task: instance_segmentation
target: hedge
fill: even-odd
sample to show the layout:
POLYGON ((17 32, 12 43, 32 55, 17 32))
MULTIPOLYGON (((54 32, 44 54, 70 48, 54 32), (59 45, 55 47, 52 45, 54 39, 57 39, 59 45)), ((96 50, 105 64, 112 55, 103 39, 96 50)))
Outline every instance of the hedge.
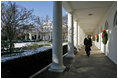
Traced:
MULTIPOLYGON (((51 63, 52 61, 52 49, 47 50, 42 52, 39 52, 39 53, 28 56, 22 57, 12 60, 7 61, 3 63, 1 63, 1 77, 4 78, 27 78, 31 76, 33 74, 40 70, 44 67, 51 63)), ((64 45, 63 48, 63 54, 67 53, 67 45, 64 45)))

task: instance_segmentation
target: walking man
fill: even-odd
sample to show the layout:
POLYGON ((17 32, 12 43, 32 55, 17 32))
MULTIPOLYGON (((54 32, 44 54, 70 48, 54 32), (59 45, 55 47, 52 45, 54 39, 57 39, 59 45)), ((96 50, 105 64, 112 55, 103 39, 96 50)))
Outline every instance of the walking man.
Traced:
POLYGON ((84 43, 85 47, 86 55, 89 57, 92 44, 91 38, 89 34, 89 37, 88 34, 84 40, 84 43))

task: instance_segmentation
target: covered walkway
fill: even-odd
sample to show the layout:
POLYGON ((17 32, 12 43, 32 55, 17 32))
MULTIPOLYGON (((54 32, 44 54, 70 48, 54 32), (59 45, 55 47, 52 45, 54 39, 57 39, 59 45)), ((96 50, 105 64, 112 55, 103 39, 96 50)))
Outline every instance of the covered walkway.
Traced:
POLYGON ((68 58, 64 57, 63 62, 64 60, 64 64, 66 67, 65 71, 60 73, 56 72, 52 72, 47 70, 43 72, 40 74, 34 76, 34 78, 116 78, 117 76, 117 65, 112 62, 108 57, 103 54, 105 53, 103 53, 93 45, 92 47, 91 56, 89 57, 87 57, 84 50, 84 45, 81 49, 75 56, 72 60, 72 58, 68 58))
MULTIPOLYGON (((117 2, 115 1, 77 1, 54 1, 53 4, 53 26, 52 39, 53 37, 52 44, 52 63, 49 69, 49 71, 58 72, 63 72, 66 68, 63 62, 62 49, 62 28, 62 7, 66 10, 68 17, 68 51, 66 57, 73 58, 75 59, 74 51, 74 47, 75 47, 78 49, 76 50, 81 49, 82 45, 83 47, 83 42, 86 35, 91 35, 95 39, 94 42, 95 46, 99 49, 116 64, 117 64, 117 2), (105 41, 106 43, 103 42, 105 41), (105 31, 105 35, 104 33, 105 31)), ((98 62, 97 60, 96 64, 98 62)), ((90 61, 92 61, 91 59, 90 61)), ((101 59, 102 61, 102 58, 101 59)))
POLYGON ((117 1, 54 1, 53 4, 53 20, 52 39, 52 62, 45 71, 39 74, 39 73, 30 77, 43 78, 112 78, 117 77, 117 1), (63 39, 62 16, 62 7, 64 8, 66 12, 68 17, 67 16, 68 24, 67 22, 68 36, 68 47, 66 56, 63 59, 63 39), (91 55, 92 56, 88 57, 85 54, 85 53, 83 45, 84 39, 86 35, 90 35, 93 36, 94 40, 94 44, 92 48, 91 55), (77 48, 78 52, 75 56, 74 54, 74 48, 77 48))
POLYGON ((117 30, 117 2, 115 1, 89 1, 54 1, 53 4, 53 26, 52 39, 53 37, 52 44, 52 63, 48 69, 42 73, 38 74, 32 77, 42 78, 46 78, 44 77, 51 78, 110 78, 117 77, 117 30), (62 7, 66 10, 68 17, 68 51, 65 57, 63 59, 62 48, 62 7), (84 47, 81 46, 83 46, 83 42, 86 35, 90 35, 95 37, 94 44, 92 48, 91 55, 89 58, 85 55, 84 47), (74 47, 76 47, 78 51, 78 52, 75 56, 74 53, 74 47), (106 43, 103 43, 104 37, 108 37, 106 39, 106 43), (106 32, 106 34, 103 33, 106 32))

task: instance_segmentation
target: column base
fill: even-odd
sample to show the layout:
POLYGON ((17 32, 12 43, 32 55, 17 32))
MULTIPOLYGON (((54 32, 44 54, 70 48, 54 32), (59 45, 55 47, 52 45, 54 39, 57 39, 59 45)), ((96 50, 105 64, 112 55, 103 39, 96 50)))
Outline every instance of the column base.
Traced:
POLYGON ((68 52, 66 56, 68 58, 74 58, 75 57, 74 53, 72 53, 68 52))
POLYGON ((79 51, 79 47, 77 47, 77 51, 79 51))
POLYGON ((78 47, 79 51, 82 47, 80 44, 78 47))
POLYGON ((64 71, 66 67, 63 65, 61 65, 54 63, 53 62, 48 70, 54 72, 63 72, 64 71))

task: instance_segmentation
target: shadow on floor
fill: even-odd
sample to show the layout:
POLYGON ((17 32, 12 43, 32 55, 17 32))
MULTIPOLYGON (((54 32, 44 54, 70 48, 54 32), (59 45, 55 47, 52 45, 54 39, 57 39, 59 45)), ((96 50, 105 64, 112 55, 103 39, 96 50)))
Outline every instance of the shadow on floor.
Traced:
POLYGON ((94 46, 92 46, 91 54, 90 57, 87 57, 84 50, 84 47, 77 53, 74 59, 71 59, 64 57, 64 64, 66 67, 65 71, 61 73, 51 72, 47 70, 44 72, 34 77, 37 78, 117 78, 117 65, 112 62, 108 57, 103 54, 105 53, 103 53, 98 49, 94 46))

